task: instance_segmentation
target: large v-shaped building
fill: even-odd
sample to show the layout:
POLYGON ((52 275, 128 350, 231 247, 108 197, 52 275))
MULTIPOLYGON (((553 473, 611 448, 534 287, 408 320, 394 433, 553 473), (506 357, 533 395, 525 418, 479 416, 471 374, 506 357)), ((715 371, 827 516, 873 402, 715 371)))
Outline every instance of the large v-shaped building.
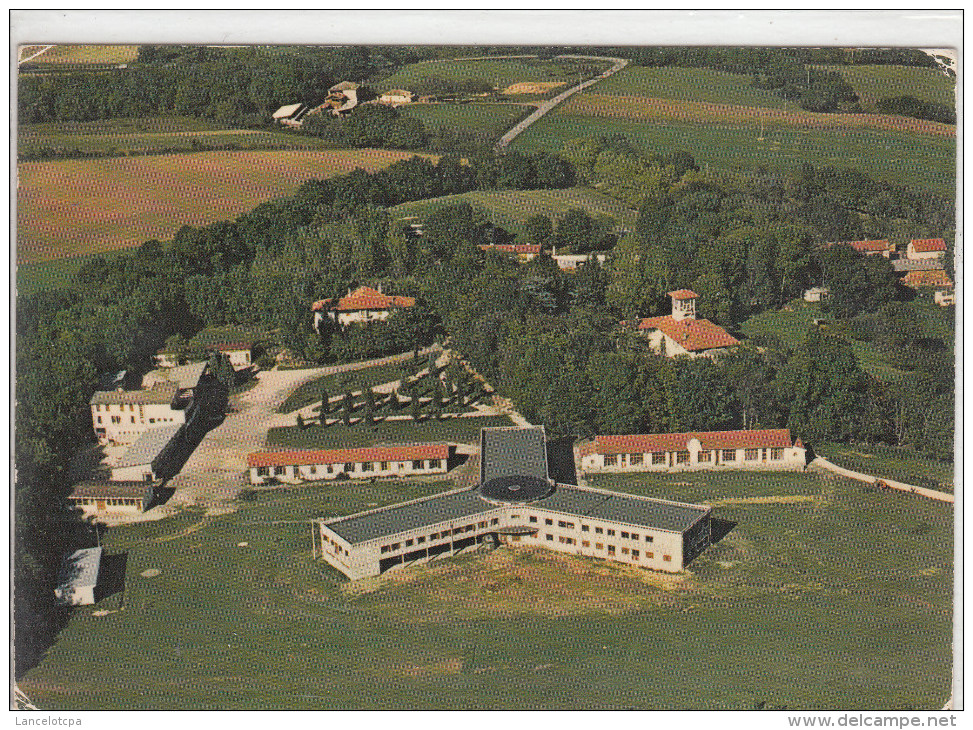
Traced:
POLYGON ((559 483, 549 477, 544 427, 520 428, 485 428, 481 430, 479 485, 338 518, 316 520, 311 524, 315 554, 353 580, 378 575, 392 568, 415 565, 473 549, 484 544, 505 544, 540 547, 667 572, 678 572, 710 544, 710 508, 559 483))

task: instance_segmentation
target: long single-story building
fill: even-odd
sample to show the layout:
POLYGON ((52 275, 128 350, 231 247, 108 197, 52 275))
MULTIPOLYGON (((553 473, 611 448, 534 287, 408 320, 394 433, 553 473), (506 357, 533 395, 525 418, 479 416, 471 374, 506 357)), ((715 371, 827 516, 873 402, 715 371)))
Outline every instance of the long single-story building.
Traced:
POLYGON ((944 239, 938 238, 933 239, 919 239, 911 240, 907 246, 906 257, 911 260, 930 259, 937 259, 945 256, 947 248, 944 239))
POLYGON ((153 498, 154 486, 153 482, 137 481, 100 481, 90 480, 76 484, 68 497, 69 504, 81 510, 85 517, 119 516, 139 514, 145 511, 153 498))
POLYGON ((483 428, 480 441, 481 457, 479 485, 343 517, 312 521, 313 552, 352 580, 462 552, 484 544, 506 544, 538 547, 668 572, 678 572, 710 544, 710 507, 706 507, 557 483, 549 478, 544 428, 483 428))
POLYGON ((576 445, 576 459, 584 473, 653 471, 664 472, 671 471, 729 469, 760 470, 803 470, 806 465, 806 451, 800 439, 793 441, 788 429, 775 429, 626 435, 601 435, 576 445))
POLYGON ((116 461, 111 467, 111 480, 119 482, 150 482, 171 476, 167 467, 170 458, 183 442, 182 435, 184 427, 180 425, 150 429, 145 431, 116 461))
POLYGON ((271 479, 287 481, 310 480, 333 480, 343 474, 351 478, 366 478, 422 475, 446 473, 452 447, 445 443, 418 443, 343 449, 319 450, 267 451, 253 453, 248 456, 249 479, 252 484, 262 484, 271 479))
POLYGON ((65 556, 61 566, 55 596, 59 603, 69 605, 90 605, 96 602, 95 592, 98 582, 102 553, 102 547, 92 547, 78 550, 65 556))

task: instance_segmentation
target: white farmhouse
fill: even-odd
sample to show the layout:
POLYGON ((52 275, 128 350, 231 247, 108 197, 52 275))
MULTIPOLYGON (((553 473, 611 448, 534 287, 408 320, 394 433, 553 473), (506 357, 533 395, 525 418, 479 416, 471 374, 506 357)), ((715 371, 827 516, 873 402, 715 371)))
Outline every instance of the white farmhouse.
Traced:
POLYGON ((101 445, 125 445, 134 443, 145 431, 163 426, 178 426, 186 421, 186 412, 180 396, 180 390, 177 383, 166 380, 152 384, 148 389, 129 391, 124 390, 108 391, 96 391, 90 401, 92 421, 95 434, 101 445))
POLYGON ((136 515, 144 512, 153 499, 154 483, 142 481, 85 481, 74 486, 68 498, 68 503, 81 511, 86 518, 95 518, 117 516, 136 515))
POLYGON ((416 300, 411 297, 383 295, 380 286, 377 290, 361 285, 359 288, 338 299, 327 299, 316 301, 312 306, 314 317, 313 324, 315 331, 319 331, 320 324, 325 316, 342 326, 355 323, 384 320, 394 311, 415 306, 416 300))
POLYGON ((695 304, 698 294, 688 289, 683 289, 668 293, 672 300, 672 315, 641 319, 637 325, 638 331, 644 334, 648 340, 649 346, 654 352, 670 357, 685 355, 693 358, 702 356, 710 357, 719 352, 740 343, 722 328, 706 319, 696 319, 695 304))
POLYGON ((935 239, 918 239, 910 241, 907 247, 906 258, 911 260, 932 259, 938 259, 946 255, 946 245, 944 240, 940 238, 935 239))
POLYGON ((803 471, 806 464, 806 451, 800 440, 792 441, 789 429, 775 429, 628 435, 601 435, 576 446, 576 458, 584 473, 641 472, 662 472, 704 470, 782 470, 803 471))

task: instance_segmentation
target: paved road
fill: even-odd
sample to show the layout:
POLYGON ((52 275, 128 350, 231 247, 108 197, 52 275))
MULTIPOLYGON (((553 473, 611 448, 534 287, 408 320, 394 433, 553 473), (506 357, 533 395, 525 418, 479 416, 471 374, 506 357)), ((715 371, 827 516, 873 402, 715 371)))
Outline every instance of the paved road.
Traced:
MULTIPOLYGON (((187 505, 196 505, 217 511, 230 508, 228 504, 245 487, 246 463, 247 455, 264 447, 268 430, 276 423, 280 415, 275 411, 292 392, 302 385, 319 377, 407 360, 412 357, 412 352, 400 355, 337 366, 292 370, 265 371, 258 374, 258 384, 250 390, 230 399, 231 411, 220 426, 209 432, 186 463, 180 473, 170 480, 167 486, 177 490, 169 502, 159 509, 167 515, 187 505)), ((437 346, 421 351, 422 355, 437 350, 437 346)))
POLYGON ((544 115, 566 99, 588 87, 626 67, 630 63, 626 59, 592 56, 568 55, 559 58, 572 58, 602 61, 614 61, 612 68, 597 77, 570 88, 550 100, 539 105, 537 110, 506 132, 495 145, 495 150, 499 151, 508 146, 511 141, 544 115))
POLYGON ((847 477, 871 484, 881 481, 890 488, 900 491, 912 493, 928 498, 953 504, 955 498, 953 494, 907 484, 884 478, 880 478, 841 467, 818 455, 809 465, 809 467, 817 467, 831 471, 847 477))

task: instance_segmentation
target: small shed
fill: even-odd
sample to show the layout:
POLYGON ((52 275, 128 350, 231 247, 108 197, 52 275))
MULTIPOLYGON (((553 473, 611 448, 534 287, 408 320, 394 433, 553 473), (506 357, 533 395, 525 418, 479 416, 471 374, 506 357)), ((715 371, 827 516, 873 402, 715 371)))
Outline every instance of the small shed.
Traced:
POLYGON ((66 605, 91 605, 95 603, 95 590, 97 585, 101 563, 102 547, 92 547, 78 550, 66 556, 63 560, 58 580, 58 586, 55 590, 55 596, 59 603, 66 605))

